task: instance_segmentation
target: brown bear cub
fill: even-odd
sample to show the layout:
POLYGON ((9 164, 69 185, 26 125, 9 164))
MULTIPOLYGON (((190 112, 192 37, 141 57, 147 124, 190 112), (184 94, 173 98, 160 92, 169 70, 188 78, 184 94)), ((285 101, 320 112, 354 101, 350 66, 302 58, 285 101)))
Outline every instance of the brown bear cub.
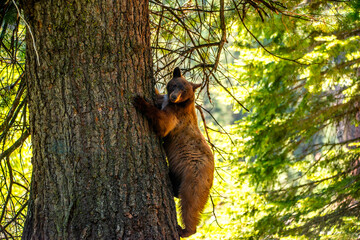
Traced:
POLYGON ((169 164, 169 173, 173 186, 175 196, 180 198, 181 212, 182 220, 185 228, 178 227, 180 237, 188 237, 196 232, 196 227, 200 221, 200 215, 207 201, 213 181, 214 164, 214 160, 212 152, 200 130, 198 127, 194 101, 195 97, 194 92, 200 85, 189 82, 182 76, 179 68, 174 68, 173 77, 167 85, 167 95, 161 95, 157 94, 156 106, 149 103, 143 98, 139 96, 135 97, 134 104, 137 109, 144 114, 151 124, 158 135, 164 138, 164 147, 169 164))

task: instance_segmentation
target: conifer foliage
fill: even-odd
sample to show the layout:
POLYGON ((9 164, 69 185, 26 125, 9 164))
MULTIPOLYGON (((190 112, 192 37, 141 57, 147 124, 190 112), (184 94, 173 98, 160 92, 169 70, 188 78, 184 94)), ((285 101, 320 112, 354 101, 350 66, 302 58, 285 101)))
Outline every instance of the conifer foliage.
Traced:
MULTIPOLYGON (((360 229, 359 225, 360 207, 359 199, 360 175, 360 80, 360 27, 359 4, 354 1, 347 1, 340 3, 313 3, 293 6, 298 15, 296 18, 286 18, 280 15, 273 16, 269 22, 264 24, 252 19, 245 22, 252 33, 258 37, 258 42, 249 37, 236 39, 236 48, 240 53, 239 59, 233 66, 240 84, 237 94, 252 110, 237 126, 239 133, 244 139, 241 156, 246 160, 241 175, 249 177, 259 200, 250 204, 250 210, 246 215, 255 221, 251 235, 259 239, 275 239, 283 237, 306 239, 357 239, 360 229)), ((240 25, 239 30, 246 34, 240 25)))

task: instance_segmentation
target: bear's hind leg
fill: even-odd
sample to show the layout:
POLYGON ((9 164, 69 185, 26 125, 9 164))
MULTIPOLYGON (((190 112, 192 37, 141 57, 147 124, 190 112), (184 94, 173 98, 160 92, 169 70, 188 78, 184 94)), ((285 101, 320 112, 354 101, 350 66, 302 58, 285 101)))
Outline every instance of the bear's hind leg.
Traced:
POLYGON ((200 220, 200 213, 199 209, 191 203, 191 199, 188 199, 182 195, 180 191, 180 196, 181 202, 180 200, 181 210, 182 220, 185 228, 183 229, 179 227, 179 235, 184 238, 187 237, 196 233, 196 226, 199 224, 200 220))
POLYGON ((179 192, 182 220, 185 226, 185 229, 180 230, 179 233, 181 237, 187 237, 191 235, 196 233, 196 228, 200 221, 201 214, 206 204, 209 193, 210 187, 202 184, 195 178, 191 178, 193 179, 188 179, 182 182, 179 192))

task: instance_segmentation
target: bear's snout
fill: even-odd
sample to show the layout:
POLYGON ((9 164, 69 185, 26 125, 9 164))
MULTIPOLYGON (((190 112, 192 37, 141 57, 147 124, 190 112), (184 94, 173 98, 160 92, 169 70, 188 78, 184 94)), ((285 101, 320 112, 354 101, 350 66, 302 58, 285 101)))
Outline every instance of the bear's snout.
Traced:
POLYGON ((170 94, 170 101, 174 103, 178 102, 180 100, 181 94, 182 93, 176 92, 177 93, 174 92, 170 94))

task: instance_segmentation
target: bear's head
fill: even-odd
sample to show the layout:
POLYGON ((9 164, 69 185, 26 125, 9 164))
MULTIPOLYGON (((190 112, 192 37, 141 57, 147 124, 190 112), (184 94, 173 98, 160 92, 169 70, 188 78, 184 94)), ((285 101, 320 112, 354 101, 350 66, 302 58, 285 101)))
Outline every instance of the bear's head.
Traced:
POLYGON ((194 99, 194 96, 195 90, 201 86, 201 84, 196 84, 189 82, 183 77, 179 68, 175 68, 173 73, 173 77, 168 83, 166 87, 167 89, 168 96, 168 100, 173 103, 181 103, 186 101, 190 99, 194 99))

